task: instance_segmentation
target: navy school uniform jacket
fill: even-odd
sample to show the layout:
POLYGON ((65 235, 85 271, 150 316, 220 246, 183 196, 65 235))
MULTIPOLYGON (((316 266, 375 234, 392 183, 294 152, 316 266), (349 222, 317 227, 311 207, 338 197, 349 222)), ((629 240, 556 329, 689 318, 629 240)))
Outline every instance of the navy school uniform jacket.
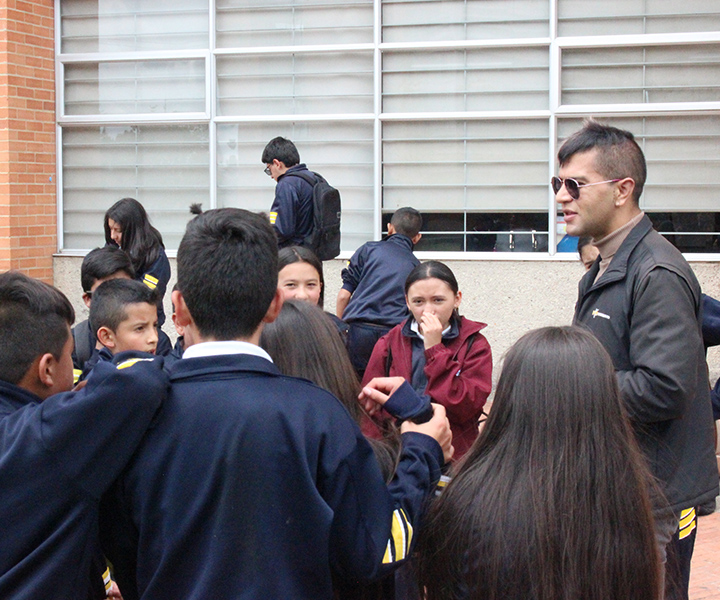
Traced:
POLYGON ((342 272, 343 288, 351 293, 351 297, 343 314, 343 319, 347 322, 359 321, 392 327, 403 321, 409 313, 405 299, 404 287, 407 276, 420 263, 413 253, 413 244, 411 239, 401 234, 395 234, 383 240, 365 243, 355 252, 348 265, 342 272))
POLYGON ((438 481, 443 453, 435 440, 420 433, 405 434, 397 478, 386 487, 371 448, 343 406, 334 396, 306 381, 281 375, 271 361, 255 356, 240 354, 182 359, 170 367, 171 393, 130 464, 108 497, 108 509, 113 518, 104 520, 105 553, 113 564, 125 600, 180 598, 187 599, 332 599, 332 574, 344 581, 368 580, 385 574, 407 557, 424 500, 438 481))
POLYGON ((291 175, 298 172, 310 173, 305 164, 301 163, 289 168, 286 173, 278 177, 274 200, 270 210, 270 221, 277 235, 279 248, 289 247, 295 245, 302 245, 306 237, 313 231, 313 186, 301 177, 291 175))
POLYGON ((97 365, 83 390, 54 395, 44 400, 17 386, 0 381, 0 573, 0 598, 15 600, 49 598, 56 600, 82 600, 88 596, 90 564, 98 549, 98 509, 101 496, 117 476, 133 452, 167 391, 167 377, 162 369, 162 360, 126 360, 128 352, 118 356, 119 364, 103 363, 97 365))

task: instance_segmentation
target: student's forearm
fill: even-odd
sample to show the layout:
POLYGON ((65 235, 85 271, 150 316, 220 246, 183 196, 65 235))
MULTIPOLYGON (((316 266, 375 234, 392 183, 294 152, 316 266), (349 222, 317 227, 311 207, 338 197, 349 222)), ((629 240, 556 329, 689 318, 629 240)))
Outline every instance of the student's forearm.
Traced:
POLYGON ((336 302, 336 315, 342 319, 345 310, 348 304, 351 297, 351 293, 345 289, 341 289, 338 294, 336 302))

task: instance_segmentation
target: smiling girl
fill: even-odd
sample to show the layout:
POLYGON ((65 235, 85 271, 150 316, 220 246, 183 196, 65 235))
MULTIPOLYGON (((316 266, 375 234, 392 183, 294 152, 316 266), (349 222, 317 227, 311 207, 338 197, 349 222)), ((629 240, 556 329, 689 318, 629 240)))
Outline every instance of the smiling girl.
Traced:
POLYGON ((455 276, 445 264, 437 261, 428 261, 417 266, 409 275, 405 284, 406 301, 412 316, 386 334, 376 343, 363 380, 363 385, 378 376, 403 376, 419 394, 429 396, 431 401, 445 406, 452 431, 456 459, 464 454, 477 436, 477 424, 485 402, 491 390, 492 358, 490 346, 487 340, 480 332, 487 325, 461 317, 458 310, 462 297, 455 276))

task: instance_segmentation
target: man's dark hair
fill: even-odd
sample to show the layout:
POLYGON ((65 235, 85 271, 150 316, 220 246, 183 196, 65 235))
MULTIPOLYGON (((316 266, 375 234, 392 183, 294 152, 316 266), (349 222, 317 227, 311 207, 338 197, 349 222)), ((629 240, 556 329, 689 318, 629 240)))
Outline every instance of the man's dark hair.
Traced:
POLYGON ((261 160, 262 164, 271 164, 275 158, 287 167, 297 165, 300 161, 299 153, 294 143, 288 139, 281 137, 276 137, 267 144, 263 152, 261 160))
POLYGON ((404 235, 412 239, 419 233, 422 226, 422 216, 416 209, 409 207, 404 207, 396 210, 392 216, 391 222, 397 233, 404 235))
POLYGON ((102 327, 106 327, 115 332, 120 324, 128 318, 127 309, 128 304, 146 303, 157 307, 157 292, 139 281, 124 279, 112 279, 102 283, 94 292, 89 315, 90 326, 95 334, 102 327))
POLYGON ((256 331, 268 309, 277 289, 278 260, 277 239, 267 217, 236 208, 222 208, 204 212, 189 223, 177 253, 178 287, 201 335, 219 340, 247 339, 256 331))
POLYGON ((63 293, 51 286, 16 271, 10 271, 0 275, 0 380, 15 384, 21 381, 36 358, 48 352, 59 361, 70 334, 70 329, 75 317, 73 307, 63 293))
POLYGON ((647 169, 644 155, 631 132, 613 127, 588 118, 583 124, 583 128, 573 134, 565 140, 558 152, 558 162, 561 167, 567 163, 575 154, 586 152, 594 149, 598 150, 595 161, 595 169, 599 174, 608 179, 620 179, 628 177, 632 178, 635 183, 633 195, 634 202, 638 203, 643 190, 647 175, 647 169))
POLYGON ((115 246, 106 246, 101 248, 96 248, 90 251, 85 257, 81 266, 81 282, 83 291, 89 293, 92 287, 97 281, 114 275, 119 272, 125 272, 131 280, 135 278, 135 272, 130 259, 124 251, 115 246))

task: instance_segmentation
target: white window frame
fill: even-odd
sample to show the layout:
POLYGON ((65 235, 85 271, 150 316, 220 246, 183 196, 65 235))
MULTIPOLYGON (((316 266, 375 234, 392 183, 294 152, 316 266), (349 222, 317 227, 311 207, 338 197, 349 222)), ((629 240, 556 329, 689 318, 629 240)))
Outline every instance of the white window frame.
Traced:
MULTIPOLYGON (((549 138, 548 183, 556 170, 558 118, 591 116, 600 117, 703 115, 720 115, 720 102, 581 105, 561 105, 561 63, 563 50, 607 47, 693 45, 720 42, 720 32, 667 34, 652 34, 557 37, 558 15, 557 0, 549 0, 549 37, 459 41, 382 43, 382 0, 373 1, 373 43, 261 47, 215 48, 216 17, 214 0, 208 0, 208 48, 201 50, 150 51, 117 53, 85 53, 61 54, 62 39, 60 0, 55 0, 56 133, 57 161, 57 252, 70 255, 83 252, 64 249, 62 150, 62 128, 83 125, 123 124, 206 124, 209 129, 209 196, 211 209, 217 207, 217 125, 227 123, 277 122, 364 121, 373 123, 373 236, 376 241, 382 236, 382 126, 384 122, 402 121, 447 120, 543 119, 547 121, 549 138), (548 110, 386 113, 382 112, 382 54, 393 51, 421 51, 518 47, 547 47, 549 54, 549 93, 548 110), (337 52, 340 51, 365 51, 373 53, 373 113, 333 114, 257 115, 225 118, 216 114, 216 59, 221 56, 263 55, 337 52), (205 59, 205 111, 196 113, 97 115, 64 115, 64 64, 164 60, 205 59)), ((417 252, 423 259, 517 261, 576 261, 578 256, 572 252, 557 252, 557 208, 554 195, 548 186, 548 252, 417 252)), ((718 262, 718 254, 686 254, 693 261, 718 262)), ((342 252, 339 258, 349 258, 352 252, 342 252)))

